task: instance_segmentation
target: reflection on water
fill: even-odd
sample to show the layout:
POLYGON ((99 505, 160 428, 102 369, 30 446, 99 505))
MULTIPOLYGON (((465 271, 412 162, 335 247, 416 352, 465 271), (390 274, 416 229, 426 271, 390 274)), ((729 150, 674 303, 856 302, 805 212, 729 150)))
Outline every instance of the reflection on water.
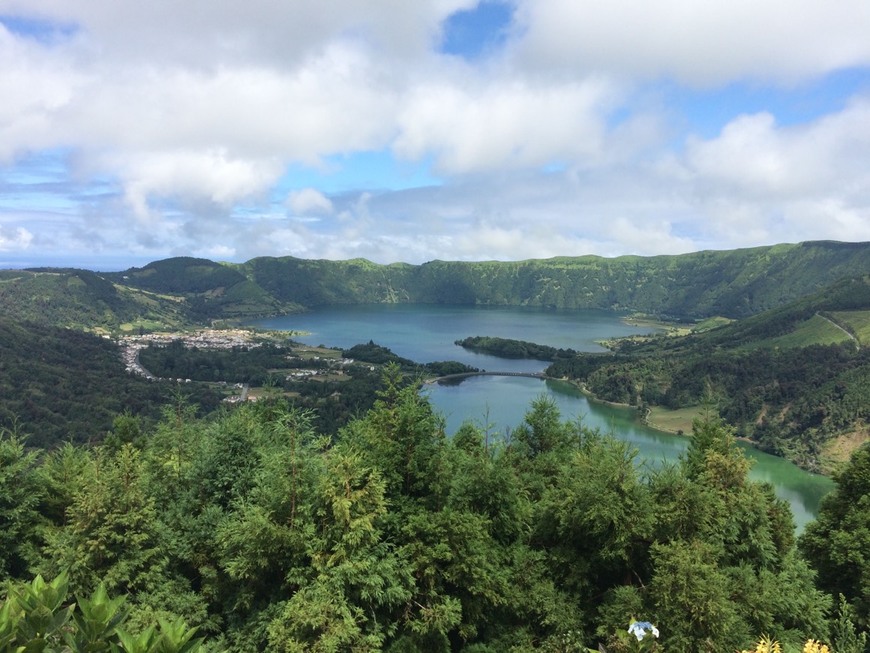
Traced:
MULTIPOLYGON (((524 377, 477 376, 468 378, 457 384, 427 386, 426 391, 433 405, 445 418, 448 433, 453 434, 466 420, 488 429, 492 433, 506 433, 520 424, 532 401, 543 394, 552 397, 565 420, 578 420, 586 427, 600 430, 630 443, 638 452, 638 459, 642 464, 653 467, 666 462, 676 462, 688 447, 689 438, 660 432, 639 423, 635 410, 591 401, 570 383, 550 380, 545 381, 524 377)), ((790 503, 799 531, 816 515, 822 497, 833 488, 831 479, 805 472, 788 461, 759 451, 744 443, 737 443, 753 461, 749 478, 773 484, 777 496, 790 503)))
MULTIPOLYGON (((455 340, 478 335, 511 338, 586 352, 603 351, 597 340, 648 332, 652 329, 624 324, 617 314, 600 311, 565 311, 520 307, 486 307, 406 304, 402 305, 325 306, 306 313, 275 317, 256 321, 255 325, 270 329, 308 332, 297 339, 306 343, 346 348, 371 340, 419 363, 453 359, 488 371, 541 372, 548 364, 531 360, 508 360, 471 352, 455 345, 455 340)), ((635 446, 644 465, 654 465, 677 460, 687 447, 687 438, 660 433, 637 422, 637 411, 590 402, 571 384, 518 377, 472 377, 456 385, 435 385, 427 388, 434 405, 445 416, 449 432, 453 432, 467 419, 501 433, 520 424, 532 400, 545 391, 555 399, 565 419, 578 419, 587 426, 615 435, 635 446)), ((784 460, 747 448, 747 452, 755 461, 750 477, 773 484, 779 497, 790 502, 799 528, 816 514, 821 497, 834 486, 831 480, 805 472, 784 460)))

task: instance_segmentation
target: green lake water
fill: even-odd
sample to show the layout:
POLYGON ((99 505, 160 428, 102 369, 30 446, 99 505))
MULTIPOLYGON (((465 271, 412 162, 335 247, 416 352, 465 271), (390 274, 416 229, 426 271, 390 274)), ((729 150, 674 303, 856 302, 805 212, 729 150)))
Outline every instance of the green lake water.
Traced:
MULTIPOLYGON (((305 313, 262 319, 252 324, 267 329, 300 331, 308 334, 294 338, 304 343, 345 348, 371 340, 419 363, 454 359, 488 371, 540 372, 548 365, 543 361, 509 360, 473 353, 455 345, 454 340, 477 335, 520 339, 551 346, 590 352, 605 350, 595 341, 651 331, 647 328, 628 325, 617 314, 600 311, 565 311, 511 307, 486 308, 466 306, 423 305, 330 306, 305 313)), ((688 438, 659 432, 638 423, 636 411, 590 401, 571 384, 523 377, 475 376, 454 385, 430 384, 425 389, 434 407, 445 417, 448 433, 453 433, 466 419, 488 428, 492 434, 504 435, 520 423, 532 400, 544 393, 554 398, 564 419, 580 419, 584 425, 609 433, 637 447, 639 464, 653 465, 676 460, 687 448, 688 438)), ((751 478, 772 483, 778 496, 790 502, 799 530, 816 514, 821 498, 834 486, 830 479, 803 471, 787 461, 744 446, 753 463, 751 478)))

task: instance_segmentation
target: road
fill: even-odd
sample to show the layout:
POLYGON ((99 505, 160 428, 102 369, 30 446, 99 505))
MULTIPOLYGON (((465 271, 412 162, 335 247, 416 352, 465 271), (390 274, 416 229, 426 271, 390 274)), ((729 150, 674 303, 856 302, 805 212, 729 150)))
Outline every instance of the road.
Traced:
POLYGON ((831 324, 842 331, 855 343, 856 351, 860 351, 860 344, 857 338, 851 333, 839 324, 830 318, 820 313, 815 314, 819 316, 826 320, 831 324))

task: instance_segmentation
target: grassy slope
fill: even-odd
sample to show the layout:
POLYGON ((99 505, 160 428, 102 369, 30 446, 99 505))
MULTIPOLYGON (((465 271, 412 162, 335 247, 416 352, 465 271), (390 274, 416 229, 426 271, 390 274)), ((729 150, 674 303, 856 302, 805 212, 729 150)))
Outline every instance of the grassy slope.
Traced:
POLYGON ((870 310, 863 311, 857 310, 851 311, 833 311, 830 316, 834 321, 842 326, 854 336, 862 347, 866 346, 870 346, 870 310))
POLYGON ((187 322, 183 306, 177 298, 168 298, 115 284, 100 275, 85 270, 57 270, 53 271, 17 271, 5 274, 0 280, 0 303, 5 317, 63 327, 104 331, 117 331, 125 324, 138 326, 147 322, 165 328, 173 328, 187 322))
POLYGON ((776 337, 756 342, 751 344, 751 348, 782 348, 805 347, 813 345, 843 344, 848 342, 852 339, 849 334, 821 315, 816 314, 805 320, 796 324, 790 332, 776 337))
POLYGON ((662 339, 652 341, 631 348, 627 353, 638 354, 668 351, 674 353, 706 349, 725 350, 744 350, 756 348, 773 348, 777 346, 807 346, 813 344, 826 344, 849 341, 849 336, 821 316, 854 313, 857 317, 870 310, 870 275, 840 280, 828 287, 780 307, 714 328, 692 333, 682 338, 662 339))

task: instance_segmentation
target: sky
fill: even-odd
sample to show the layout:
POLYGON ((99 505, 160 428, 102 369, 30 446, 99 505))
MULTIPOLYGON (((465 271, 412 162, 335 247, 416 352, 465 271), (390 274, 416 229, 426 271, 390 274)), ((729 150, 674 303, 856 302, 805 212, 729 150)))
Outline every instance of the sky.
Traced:
POLYGON ((476 2, 472 0, 184 0, 0 0, 0 267, 71 266, 113 271, 180 254, 238 263, 259 256, 341 259, 361 257, 380 263, 444 260, 513 260, 594 254, 604 256, 673 254, 811 240, 870 241, 870 2, 866 0, 521 0, 476 2))

